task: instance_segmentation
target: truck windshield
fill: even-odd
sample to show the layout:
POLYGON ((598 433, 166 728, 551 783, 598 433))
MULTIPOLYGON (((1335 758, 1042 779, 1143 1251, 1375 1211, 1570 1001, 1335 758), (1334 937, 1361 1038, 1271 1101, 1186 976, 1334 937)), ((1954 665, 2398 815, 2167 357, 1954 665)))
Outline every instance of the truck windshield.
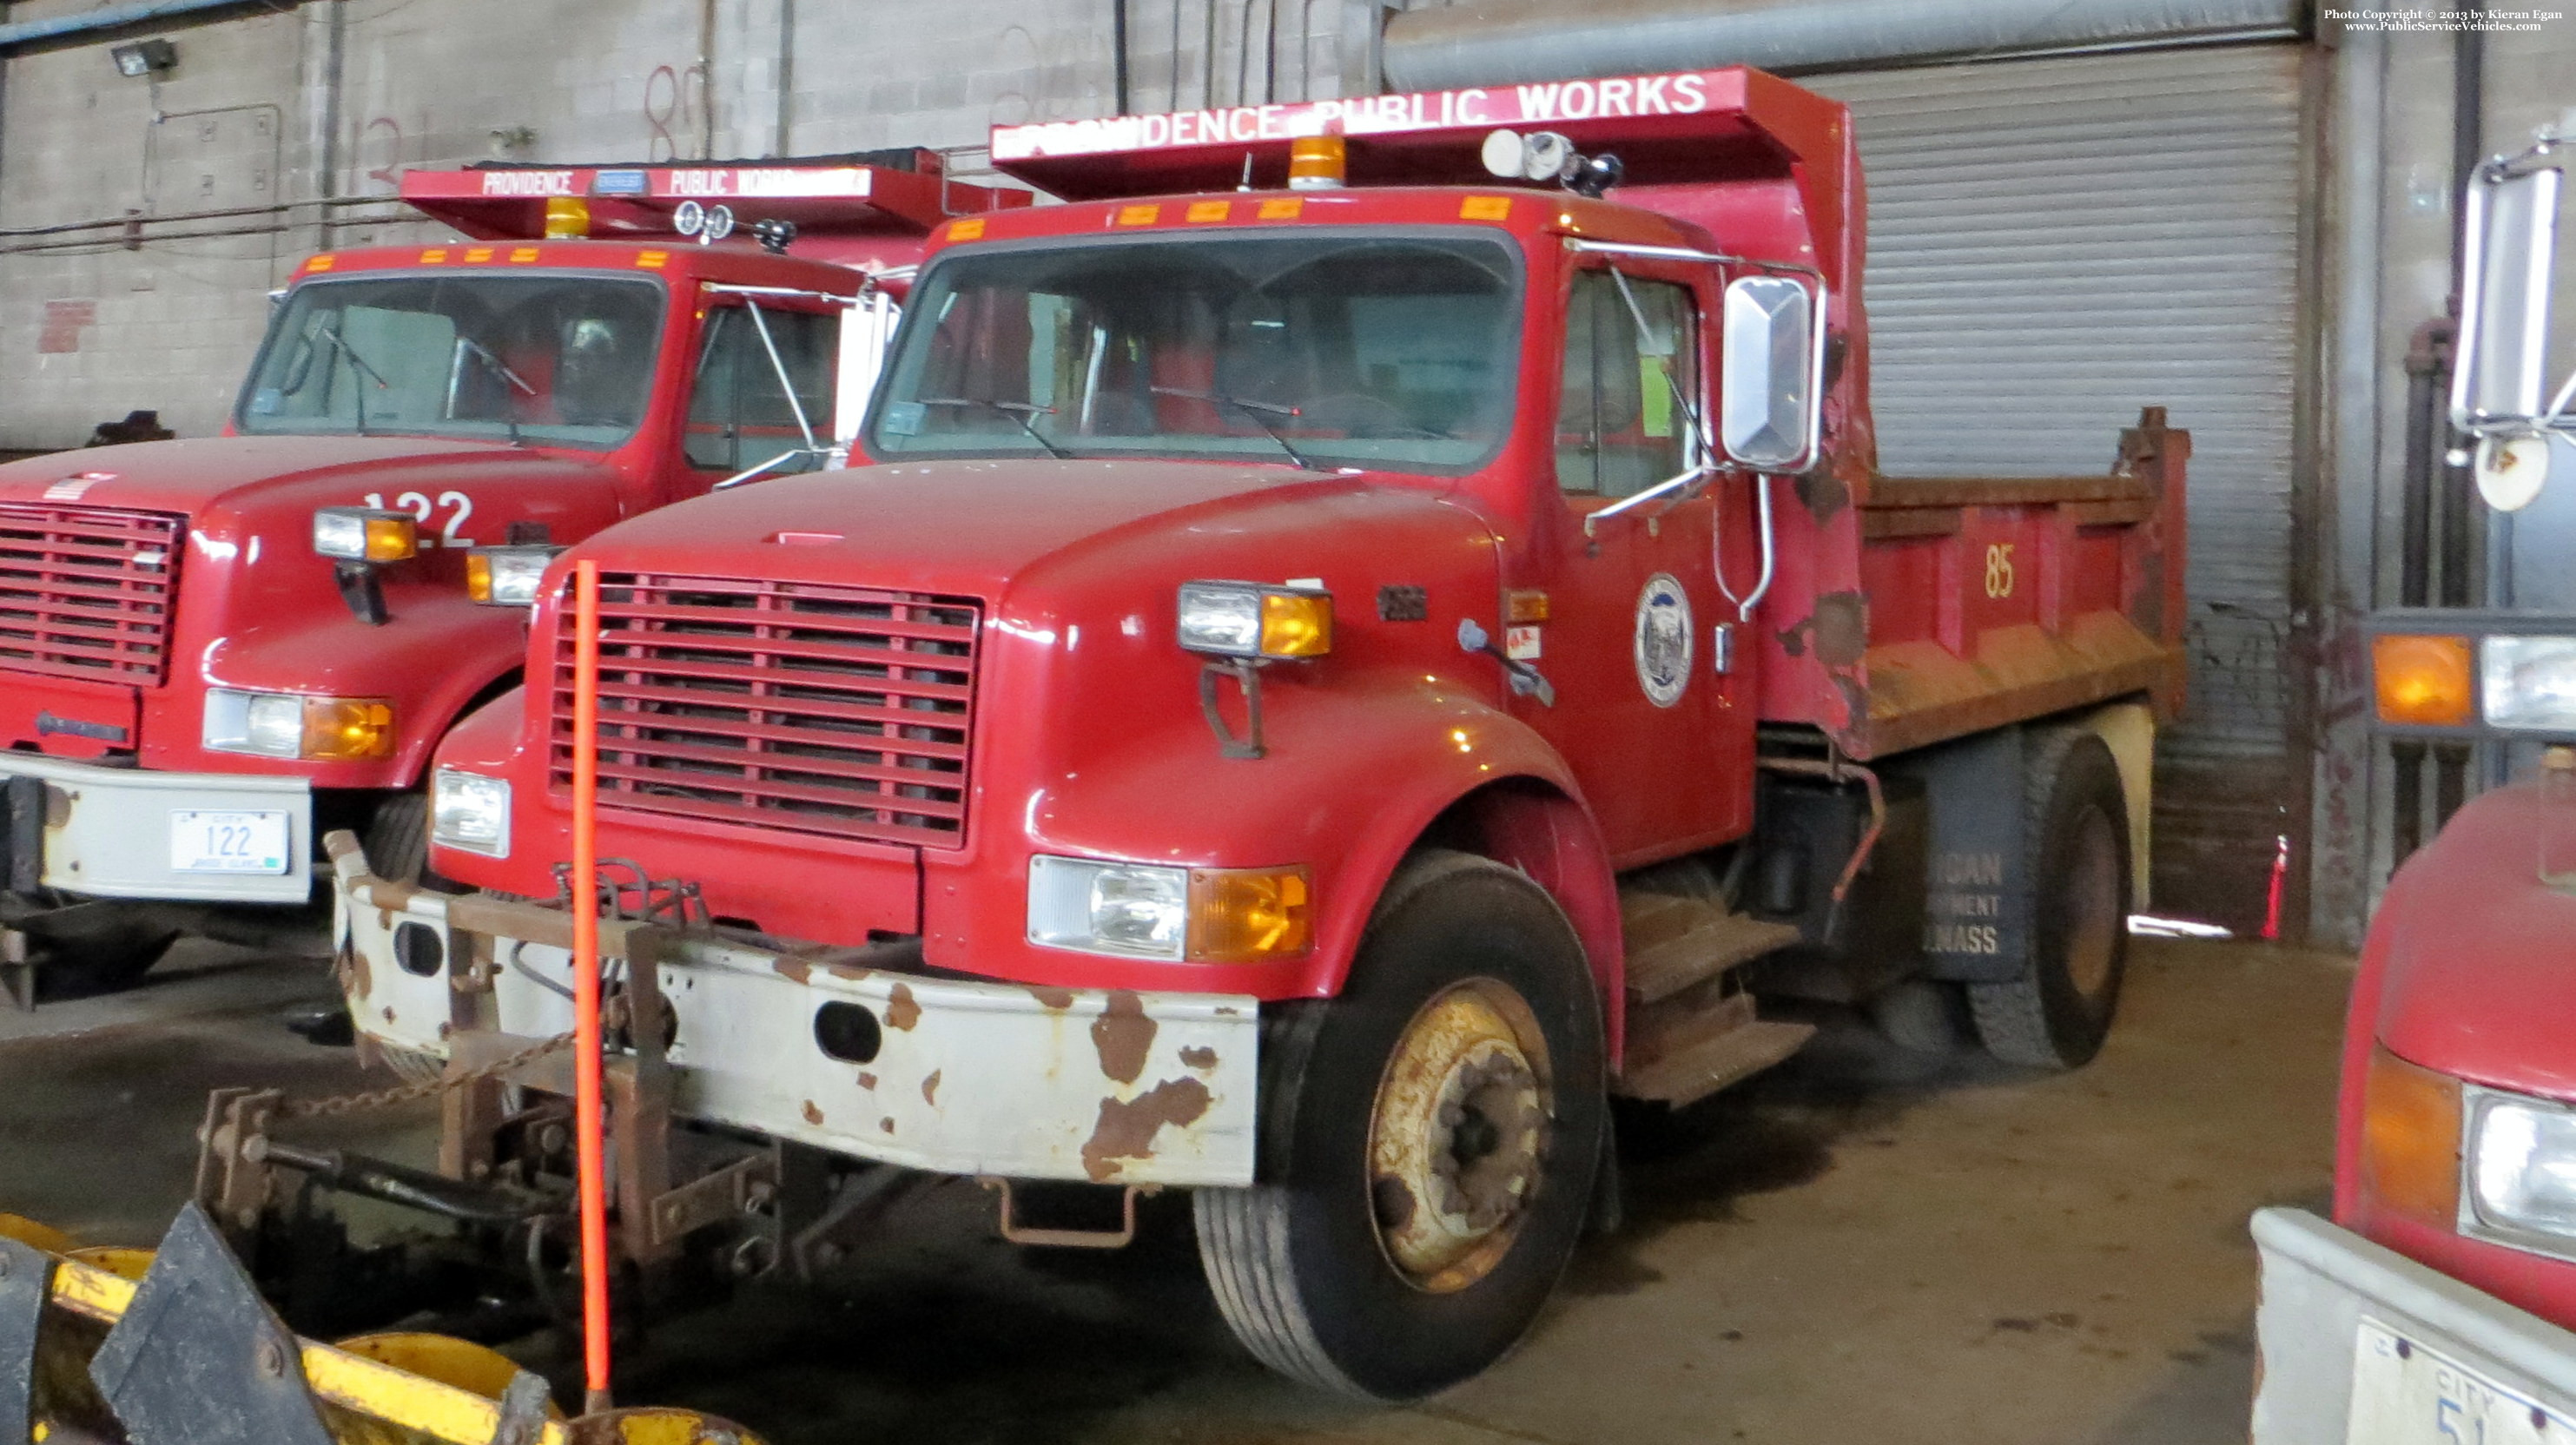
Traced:
POLYGON ((400 274, 307 282, 292 293, 270 330, 239 406, 235 425, 244 433, 439 435, 533 442, 597 449, 616 446, 634 433, 646 410, 663 305, 658 282, 594 277, 400 274))
POLYGON ((869 439, 878 457, 1040 455, 1213 457, 1455 473, 1480 465, 1499 448, 1509 424, 1517 365, 1520 271, 1516 253, 1500 239, 1435 232, 1274 231, 1045 244, 955 255, 934 266, 916 291, 869 439))

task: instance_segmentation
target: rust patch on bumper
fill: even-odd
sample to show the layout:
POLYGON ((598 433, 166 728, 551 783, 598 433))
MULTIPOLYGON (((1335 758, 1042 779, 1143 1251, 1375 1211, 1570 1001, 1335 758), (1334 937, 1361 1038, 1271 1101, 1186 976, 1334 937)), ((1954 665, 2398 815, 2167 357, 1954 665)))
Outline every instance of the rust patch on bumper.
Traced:
POLYGON ((1104 1076, 1123 1084, 1133 1084, 1141 1075, 1158 1027, 1155 1021, 1146 1015, 1141 997, 1133 991, 1121 990, 1110 993, 1103 1013, 1092 1023, 1090 1031, 1104 1076))
POLYGON ((1075 1002, 1075 992, 1068 988, 1030 987, 1028 991, 1045 1008, 1059 1012, 1071 1009, 1075 1002))
POLYGON ((816 1103, 810 1099, 803 1102, 801 1113, 806 1122, 810 1125, 821 1127, 825 1121, 824 1113, 816 1103))
POLYGON ((922 1094, 926 1104, 936 1107, 936 1093, 941 1082, 943 1071, 934 1069, 922 1082, 922 1094))
POLYGON ((1213 1099, 1206 1085, 1193 1077, 1163 1082, 1131 1101, 1103 1098, 1094 1133, 1080 1149, 1085 1172, 1094 1182, 1109 1183, 1119 1174, 1123 1160, 1151 1158, 1153 1138, 1164 1125, 1187 1127, 1206 1113, 1213 1099))
POLYGON ((1185 1066, 1196 1069, 1211 1070, 1217 1066, 1218 1056, 1213 1047, 1196 1046, 1183 1048, 1178 1055, 1185 1066))

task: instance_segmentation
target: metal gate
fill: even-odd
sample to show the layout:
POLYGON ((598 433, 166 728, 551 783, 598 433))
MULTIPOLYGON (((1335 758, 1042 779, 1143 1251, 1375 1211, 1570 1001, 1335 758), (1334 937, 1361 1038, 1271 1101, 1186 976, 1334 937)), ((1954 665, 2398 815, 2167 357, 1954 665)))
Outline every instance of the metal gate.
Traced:
POLYGON ((2301 53, 2295 45, 2243 45, 1806 76, 1800 82, 1853 106, 1869 192, 1867 291, 1880 462, 1886 472, 2054 474, 2099 471, 2142 404, 2168 405, 2173 425, 2190 429, 2190 708, 2160 747, 2156 818, 2157 906, 2244 926, 2260 921, 2277 838, 2305 839, 2308 759, 2297 741, 2309 673, 2293 658, 2293 488, 2301 333, 2301 53))

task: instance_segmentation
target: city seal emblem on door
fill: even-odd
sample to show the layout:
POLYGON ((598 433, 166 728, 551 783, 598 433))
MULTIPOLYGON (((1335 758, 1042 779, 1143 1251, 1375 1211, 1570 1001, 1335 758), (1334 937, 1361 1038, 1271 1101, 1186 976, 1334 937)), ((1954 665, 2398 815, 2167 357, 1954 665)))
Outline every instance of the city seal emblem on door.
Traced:
POLYGON ((1684 693, 1689 679, 1693 648, 1691 607, 1682 585, 1670 574, 1658 573, 1648 579, 1637 601, 1633 648, 1636 671, 1644 693, 1658 707, 1671 707, 1684 693))

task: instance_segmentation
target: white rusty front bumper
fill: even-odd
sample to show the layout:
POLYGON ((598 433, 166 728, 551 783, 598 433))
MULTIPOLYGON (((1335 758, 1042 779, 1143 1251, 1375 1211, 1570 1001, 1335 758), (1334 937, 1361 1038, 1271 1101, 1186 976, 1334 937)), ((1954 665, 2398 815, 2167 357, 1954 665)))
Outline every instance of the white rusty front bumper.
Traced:
MULTIPOLYGON (((676 1113, 902 1166, 953 1174, 1152 1185, 1245 1185, 1253 1180, 1259 1003, 1249 996, 1046 989, 827 965, 703 932, 661 934, 659 985, 678 1022, 669 1050, 676 1113), (817 1018, 831 1004, 856 1005, 877 1023, 878 1048, 863 1063, 829 1056, 818 1041, 817 1018)), ((568 915, 560 909, 475 895, 448 897, 373 878, 353 839, 333 834, 335 929, 345 959, 343 982, 358 1029, 384 1044, 444 1057, 450 1032, 469 1019, 511 1035, 542 1038, 570 1031, 568 915), (397 934, 413 924, 437 939, 435 966, 412 935, 413 973, 398 958, 397 934), (458 966, 485 963, 489 993, 456 989, 458 966)), ((625 934, 616 925, 602 928, 602 953, 618 958, 625 934)))
POLYGON ((2355 1402, 2359 1351, 2395 1337, 2470 1370, 2562 1423, 2576 1413, 2576 1335, 2304 1211, 2269 1207, 2254 1214, 2250 1227, 2260 1255, 2257 1386, 2250 1431, 2251 1445, 2347 1445, 2355 1441, 2484 1438, 2438 1429, 2432 1418, 2394 1422, 2355 1402))
POLYGON ((303 904, 311 897, 312 789, 303 777, 181 773, 99 765, 14 752, 0 752, 0 778, 29 777, 44 784, 41 884, 90 897, 237 903, 303 904), (281 868, 272 872, 193 871, 172 866, 173 815, 189 810, 285 814, 288 835, 281 868))

